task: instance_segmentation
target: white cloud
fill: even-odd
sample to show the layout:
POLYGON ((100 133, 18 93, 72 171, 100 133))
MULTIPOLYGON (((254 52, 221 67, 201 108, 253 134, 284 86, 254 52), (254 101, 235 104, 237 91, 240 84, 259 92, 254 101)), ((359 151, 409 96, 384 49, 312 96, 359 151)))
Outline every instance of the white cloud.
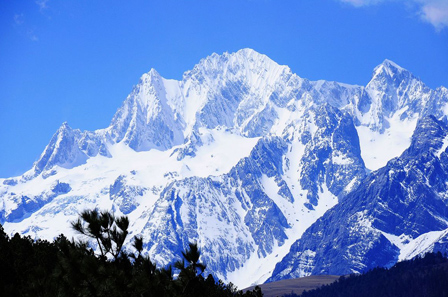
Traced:
POLYGON ((437 30, 441 30, 444 28, 448 28, 448 0, 339 0, 339 1, 350 4, 356 7, 359 7, 377 4, 381 2, 390 1, 400 1, 408 5, 411 2, 415 4, 418 10, 418 14, 423 20, 432 24, 437 30))
POLYGON ((448 28, 448 0, 418 0, 421 4, 421 17, 426 21, 432 24, 437 30, 441 30, 445 27, 448 28))

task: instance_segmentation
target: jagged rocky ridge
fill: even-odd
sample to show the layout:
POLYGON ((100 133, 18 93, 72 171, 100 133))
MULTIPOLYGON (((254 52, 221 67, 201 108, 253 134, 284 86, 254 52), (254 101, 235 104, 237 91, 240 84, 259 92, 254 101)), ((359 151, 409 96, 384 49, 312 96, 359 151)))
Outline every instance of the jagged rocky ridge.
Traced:
POLYGON ((53 137, 34 167, 22 176, 0 180, 0 221, 8 232, 19 232, 37 237, 52 238, 62 232, 70 234, 68 221, 75 218, 80 210, 94 207, 111 209, 131 217, 131 235, 143 234, 147 241, 146 252, 163 266, 192 240, 198 241, 210 271, 241 286, 266 280, 271 274, 276 263, 286 255, 292 243, 326 211, 359 185, 369 169, 377 169, 406 148, 417 119, 433 113, 438 119, 445 115, 448 92, 444 86, 432 91, 408 71, 387 60, 374 69, 372 80, 364 87, 324 81, 313 82, 299 77, 289 69, 250 49, 244 49, 232 54, 212 55, 202 60, 179 81, 163 79, 154 69, 144 74, 113 118, 110 127, 92 132, 72 129, 65 122, 53 137), (392 141, 389 147, 382 144, 392 141))

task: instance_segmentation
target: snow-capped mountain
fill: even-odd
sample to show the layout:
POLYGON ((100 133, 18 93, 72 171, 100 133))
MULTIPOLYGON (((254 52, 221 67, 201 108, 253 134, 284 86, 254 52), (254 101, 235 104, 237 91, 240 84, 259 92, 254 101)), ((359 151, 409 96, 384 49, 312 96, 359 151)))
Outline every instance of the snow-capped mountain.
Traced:
POLYGON ((39 174, 45 171, 45 174, 51 174, 53 167, 57 166, 65 168, 72 168, 82 164, 90 157, 94 157, 98 155, 106 156, 110 156, 106 145, 102 138, 100 133, 93 133, 88 131, 82 132, 79 129, 73 130, 65 121, 52 138, 39 159, 34 165, 35 174, 39 174))
POLYGON ((293 244, 287 256, 277 264, 270 281, 304 276, 312 274, 334 274, 338 275, 361 272, 380 266, 390 266, 399 260, 408 259, 425 252, 447 251, 448 233, 448 126, 431 115, 420 120, 412 138, 411 146, 399 157, 393 159, 384 167, 370 174, 357 189, 348 194, 339 204, 326 213, 293 244))
POLYGON ((60 233, 72 235, 69 222, 86 208, 112 209, 119 214, 127 214, 131 221, 131 235, 144 234, 146 252, 160 265, 167 265, 191 241, 198 241, 209 271, 242 287, 270 278, 276 264, 287 255, 292 244, 328 210, 358 188, 368 172, 386 165, 387 161, 400 155, 411 143, 411 136, 418 120, 430 114, 440 119, 447 114, 448 91, 444 86, 432 91, 408 71, 387 60, 375 68, 371 81, 364 87, 324 81, 310 81, 296 75, 286 66, 280 66, 266 56, 249 49, 244 49, 234 53, 214 54, 202 60, 179 81, 164 79, 153 69, 142 77, 114 116, 109 127, 91 132, 72 129, 65 122, 57 131, 35 165, 22 176, 0 180, 0 222, 9 233, 16 232, 41 238, 52 239, 60 233))

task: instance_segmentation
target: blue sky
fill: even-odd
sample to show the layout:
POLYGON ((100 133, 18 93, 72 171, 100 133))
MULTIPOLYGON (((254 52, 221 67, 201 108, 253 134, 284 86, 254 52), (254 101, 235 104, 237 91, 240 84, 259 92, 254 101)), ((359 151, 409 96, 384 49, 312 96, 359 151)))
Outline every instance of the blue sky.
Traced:
POLYGON ((313 80, 322 79, 364 85, 369 81, 373 68, 387 58, 410 70, 432 88, 442 85, 448 87, 448 0, 204 0, 126 1, 48 0, 30 1, 0 0, 0 177, 18 176, 30 168, 60 125, 65 121, 73 128, 92 130, 108 127, 113 115, 142 74, 154 67, 163 77, 179 79, 201 59, 213 53, 233 52, 248 47, 267 55, 278 63, 287 65, 299 76, 313 80))

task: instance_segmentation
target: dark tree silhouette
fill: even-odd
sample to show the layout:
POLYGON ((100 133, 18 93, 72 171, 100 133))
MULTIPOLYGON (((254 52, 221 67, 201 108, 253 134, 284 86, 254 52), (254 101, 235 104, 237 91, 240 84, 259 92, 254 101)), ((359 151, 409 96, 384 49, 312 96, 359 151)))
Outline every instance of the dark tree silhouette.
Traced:
POLYGON ((109 212, 105 211, 100 212, 96 210, 86 210, 81 213, 77 221, 71 223, 73 229, 82 234, 90 238, 95 240, 100 250, 101 256, 106 258, 109 253, 116 261, 122 252, 122 248, 128 234, 129 220, 126 216, 116 217, 109 212))
POLYGON ((123 247, 128 234, 129 220, 125 217, 116 217, 110 212, 93 210, 81 212, 79 219, 72 223, 72 227, 82 235, 94 241, 97 246, 91 246, 88 242, 69 240, 62 234, 52 242, 22 237, 17 233, 10 239, 0 224, 0 296, 68 296, 119 297, 124 296, 153 297, 246 297, 261 296, 261 291, 240 292, 231 284, 226 284, 210 275, 205 280, 202 275, 206 267, 200 260, 200 251, 196 243, 191 243, 187 249, 181 253, 183 259, 176 264, 179 274, 174 278, 172 266, 159 269, 143 251, 143 237, 134 237, 132 245, 135 249, 135 253, 128 253, 123 247), (99 253, 95 253, 93 248, 97 248, 99 253))

